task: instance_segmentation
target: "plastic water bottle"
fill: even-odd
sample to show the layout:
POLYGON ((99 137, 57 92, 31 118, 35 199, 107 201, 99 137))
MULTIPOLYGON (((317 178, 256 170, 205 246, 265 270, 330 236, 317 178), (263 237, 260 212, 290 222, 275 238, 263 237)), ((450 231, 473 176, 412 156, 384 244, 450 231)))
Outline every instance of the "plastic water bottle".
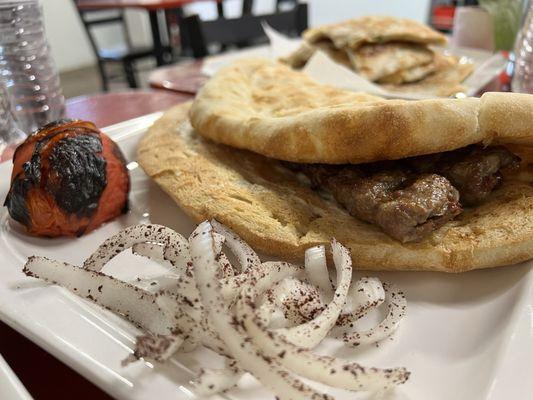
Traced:
POLYGON ((5 88, 1 81, 0 83, 0 162, 1 162, 8 158, 13 150, 15 145, 21 142, 26 137, 17 126, 12 116, 10 106, 5 88))
POLYGON ((0 79, 5 86, 12 113, 22 131, 28 134, 46 123, 62 117, 64 110, 64 101, 56 68, 50 54, 50 50, 46 38, 42 10, 38 0, 22 0, 16 1, 0 1, 0 79))
POLYGON ((528 9, 523 26, 517 37, 515 49, 515 59, 514 74, 511 83, 512 92, 533 93, 533 1, 529 0, 528 9))

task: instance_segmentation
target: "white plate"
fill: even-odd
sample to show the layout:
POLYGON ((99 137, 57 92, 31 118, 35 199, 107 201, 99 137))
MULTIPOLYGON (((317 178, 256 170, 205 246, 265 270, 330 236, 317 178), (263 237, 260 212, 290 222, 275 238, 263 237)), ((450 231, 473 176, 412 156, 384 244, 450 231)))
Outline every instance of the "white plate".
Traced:
POLYGON ((0 354, 0 399, 7 400, 32 400, 32 398, 18 378, 11 369, 7 363, 0 354))
MULTIPOLYGON (((319 350, 359 361, 372 366, 405 366, 413 373, 408 383, 393 392, 376 395, 330 391, 340 399, 488 400, 507 399, 530 399, 533 392, 533 280, 532 263, 456 275, 437 273, 381 273, 377 275, 400 286, 407 293, 409 313, 392 339, 373 346, 351 349, 334 340, 327 340, 319 350)), ((126 215, 79 239, 40 239, 27 236, 9 219, 5 207, 0 210, 0 319, 54 355, 113 396, 120 399, 184 399, 193 398, 188 381, 203 363, 215 364, 221 360, 206 350, 177 356, 164 366, 140 362, 123 368, 120 363, 131 351, 137 330, 124 320, 56 286, 50 286, 22 274, 21 269, 27 257, 34 254, 47 256, 79 265, 103 240, 120 229, 138 222, 149 220, 167 225, 186 235, 192 231, 194 224, 172 201, 135 166, 135 149, 139 138, 159 115, 154 114, 107 128, 106 132, 117 141, 130 162, 132 180, 131 211, 126 215)), ((162 269, 144 259, 125 254, 117 257, 107 271, 122 278, 133 279, 139 276, 146 280, 161 273, 162 269)), ((229 392, 223 397, 234 399, 272 399, 273 395, 261 387, 251 378, 245 378, 240 389, 229 392)), ((8 190, 11 163, 2 163, 0 167, 0 199, 4 198, 8 190)))

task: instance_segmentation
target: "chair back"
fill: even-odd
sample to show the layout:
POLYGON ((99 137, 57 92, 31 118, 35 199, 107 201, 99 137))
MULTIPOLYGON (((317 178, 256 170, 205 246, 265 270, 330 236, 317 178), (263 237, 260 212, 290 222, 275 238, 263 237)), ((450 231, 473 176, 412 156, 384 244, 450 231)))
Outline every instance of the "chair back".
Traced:
POLYGON ((88 36, 91 46, 97 57, 101 57, 102 50, 98 45, 94 32, 94 27, 101 26, 118 25, 121 27, 127 49, 131 49, 131 39, 128 31, 123 9, 105 9, 83 10, 79 8, 77 0, 73 0, 81 21, 84 26, 88 36))
POLYGON ((298 3, 291 10, 283 11, 277 11, 273 14, 261 15, 250 15, 251 8, 239 18, 228 19, 224 18, 219 18, 215 20, 206 21, 202 21, 198 15, 193 15, 183 18, 181 26, 190 41, 190 45, 195 58, 201 58, 208 55, 208 46, 214 43, 224 46, 235 45, 257 41, 261 39, 266 39, 266 35, 262 27, 262 21, 264 21, 277 30, 291 36, 299 36, 308 27, 308 15, 306 3, 298 3))

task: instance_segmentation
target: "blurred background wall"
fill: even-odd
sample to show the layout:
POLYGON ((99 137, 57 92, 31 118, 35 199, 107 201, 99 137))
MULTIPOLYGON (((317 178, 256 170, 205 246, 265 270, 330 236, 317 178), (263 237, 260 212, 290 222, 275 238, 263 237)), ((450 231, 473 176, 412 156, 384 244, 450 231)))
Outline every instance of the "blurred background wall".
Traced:
MULTIPOLYGON (((53 56, 61 72, 78 69, 94 64, 95 60, 83 27, 78 16, 72 0, 42 0, 48 39, 52 49, 53 56)), ((309 19, 310 26, 333 22, 338 22, 348 18, 371 14, 384 14, 414 19, 425 23, 428 16, 430 0, 308 0, 310 12, 309 19)), ((130 27, 136 27, 130 30, 133 42, 137 44, 150 44, 150 30, 148 16, 143 11, 135 10, 128 10, 127 19, 130 27)), ((214 2, 201 2, 185 7, 185 13, 198 13, 202 19, 211 19, 216 18, 216 6, 214 2)), ((99 30, 98 39, 107 47, 121 44, 120 31, 113 28, 99 30)), ((237 16, 240 14, 242 0, 225 0, 224 5, 227 17, 237 16)), ((266 13, 273 11, 275 0, 256 0, 254 6, 254 13, 266 13)))

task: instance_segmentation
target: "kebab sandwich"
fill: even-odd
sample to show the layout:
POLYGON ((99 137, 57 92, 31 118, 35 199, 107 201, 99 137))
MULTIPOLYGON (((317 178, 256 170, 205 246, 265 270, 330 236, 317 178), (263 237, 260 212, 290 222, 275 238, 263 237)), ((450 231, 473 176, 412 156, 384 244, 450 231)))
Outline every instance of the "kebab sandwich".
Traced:
POLYGON ((290 259, 302 259, 307 247, 327 243, 333 237, 350 247, 356 268, 371 270, 425 270, 455 272, 512 264, 533 258, 533 147, 533 95, 488 92, 480 98, 423 100, 419 101, 389 100, 321 85, 302 73, 275 62, 252 59, 238 62, 222 70, 205 84, 192 104, 180 105, 168 111, 141 141, 138 152, 140 165, 188 214, 198 221, 214 218, 232 228, 258 251, 290 259))
POLYGON ((303 68, 316 51, 323 51, 331 60, 356 72, 360 75, 392 92, 420 93, 447 97, 466 90, 462 83, 473 71, 475 65, 467 60, 448 54, 442 48, 447 42, 447 37, 424 24, 412 20, 385 16, 366 16, 333 24, 320 26, 308 29, 302 35, 302 44, 298 49, 280 60, 296 69, 303 68))

